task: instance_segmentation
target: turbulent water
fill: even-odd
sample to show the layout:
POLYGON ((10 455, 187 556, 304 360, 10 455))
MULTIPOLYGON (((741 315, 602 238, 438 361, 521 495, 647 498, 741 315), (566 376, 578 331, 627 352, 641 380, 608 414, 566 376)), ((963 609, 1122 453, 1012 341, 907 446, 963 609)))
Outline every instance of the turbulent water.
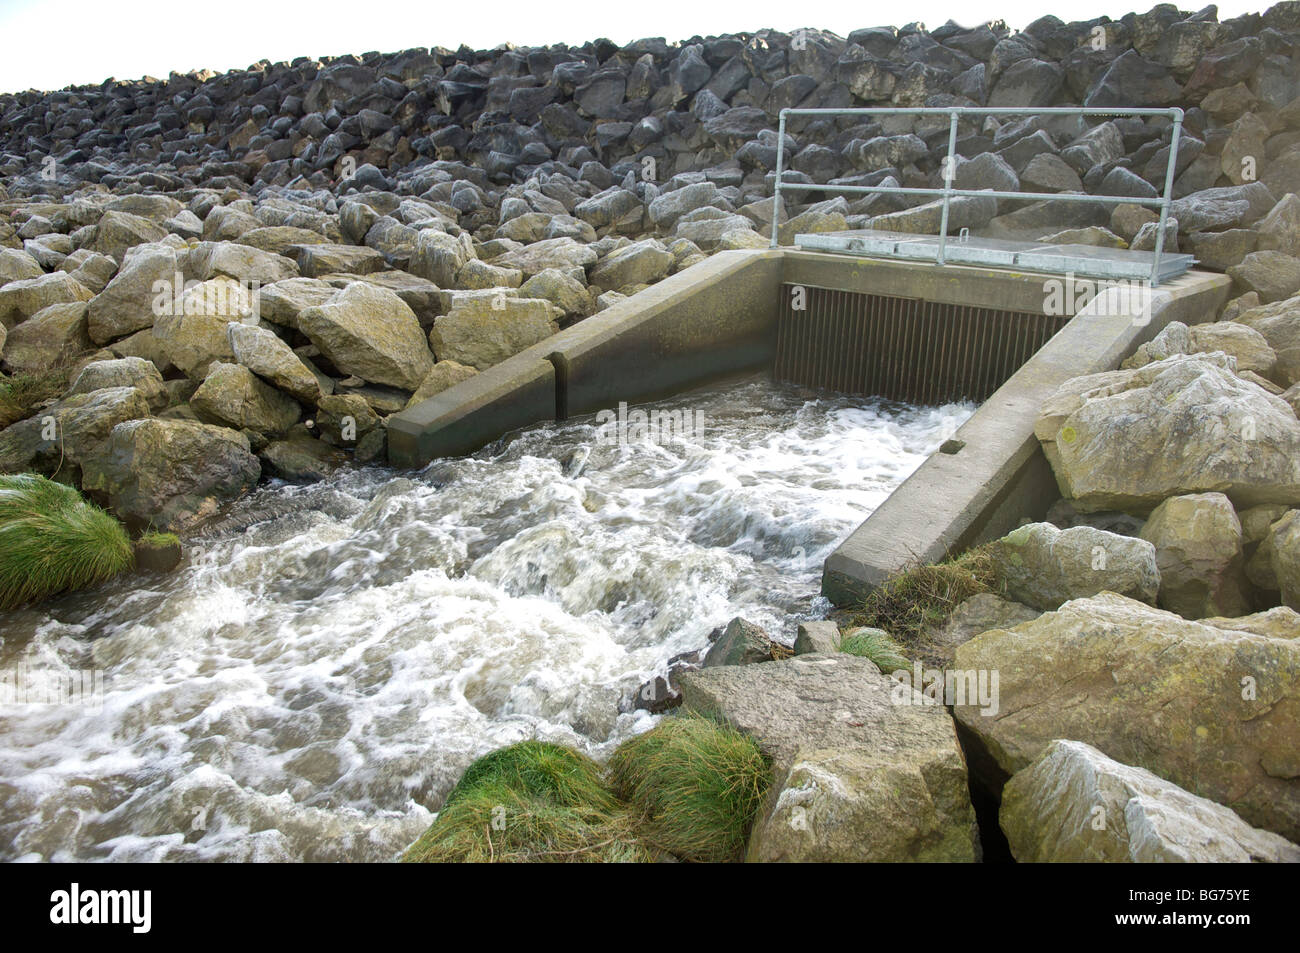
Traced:
POLYGON ((197 542, 180 572, 141 576, 0 618, 0 670, 19 675, 28 689, 75 672, 102 671, 103 693, 80 705, 0 705, 0 860, 390 860, 417 837, 461 772, 477 755, 530 736, 577 745, 597 756, 653 722, 646 713, 619 713, 620 704, 674 655, 704 647, 710 630, 741 614, 788 642, 797 623, 826 609, 816 592, 824 556, 971 413, 970 405, 917 408, 820 395, 753 379, 656 404, 704 414, 704 427, 681 442, 611 444, 593 419, 533 428, 472 457, 439 462, 413 476, 375 469, 348 472, 315 487, 268 486, 238 506, 225 532, 197 542))

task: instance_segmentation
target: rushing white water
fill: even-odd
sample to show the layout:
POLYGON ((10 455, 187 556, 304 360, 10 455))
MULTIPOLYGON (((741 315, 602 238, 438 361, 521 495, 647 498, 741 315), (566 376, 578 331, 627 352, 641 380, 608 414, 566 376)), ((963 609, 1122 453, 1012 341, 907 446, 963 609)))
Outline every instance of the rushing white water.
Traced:
POLYGON ((442 461, 415 475, 375 469, 348 472, 315 487, 267 486, 235 510, 280 515, 194 544, 186 566, 170 576, 138 576, 0 618, 0 668, 37 685, 62 673, 102 671, 102 705, 0 705, 0 860, 389 860, 417 837, 463 769, 482 753, 530 736, 572 744, 599 756, 654 721, 644 713, 619 714, 619 704, 677 654, 705 646, 710 630, 741 614, 788 642, 798 621, 824 613, 817 585, 824 557, 971 413, 971 405, 913 408, 814 394, 753 379, 656 404, 704 413, 704 430, 677 444, 608 445, 592 419, 530 429, 470 458, 442 461))

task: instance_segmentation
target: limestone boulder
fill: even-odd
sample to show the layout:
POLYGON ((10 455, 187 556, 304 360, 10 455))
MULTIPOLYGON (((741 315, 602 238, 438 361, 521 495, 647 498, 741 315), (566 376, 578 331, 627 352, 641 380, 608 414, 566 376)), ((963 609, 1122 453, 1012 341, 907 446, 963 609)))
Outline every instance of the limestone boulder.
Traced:
MULTIPOLYGON (((419 232, 409 266, 412 274, 431 281, 441 288, 449 288, 454 284, 456 276, 466 263, 475 256, 473 245, 468 239, 450 235, 434 229, 424 229, 419 232)), ((497 262, 505 267, 513 267, 508 264, 497 262)))
POLYGON ((176 287, 179 270, 175 249, 161 242, 136 247, 129 252, 121 268, 104 289, 90 303, 88 314, 89 332, 94 343, 103 344, 153 326, 158 311, 157 304, 174 307, 175 300, 180 297, 184 289, 176 287))
POLYGON ((126 357, 110 360, 93 361, 84 366, 73 381, 68 391, 69 395, 90 393, 105 388, 133 387, 145 397, 150 408, 156 412, 168 406, 169 399, 162 375, 152 362, 138 357, 126 357))
POLYGON ((1160 577, 1159 605, 1186 618, 1195 619, 1211 616, 1237 616, 1245 613, 1249 607, 1244 576, 1243 535, 1240 521, 1229 499, 1220 492, 1171 497, 1155 508, 1141 531, 1141 537, 1155 547, 1160 577))
POLYGON ((1270 527, 1270 541, 1269 556, 1279 592, 1285 605, 1293 609, 1300 610, 1300 510, 1291 510, 1270 527))
POLYGON ((0 324, 8 330, 53 304, 84 303, 93 297, 92 292, 67 273, 56 271, 39 277, 12 281, 0 288, 0 324))
POLYGON ((0 432, 0 473, 15 473, 27 471, 51 472, 62 467, 80 464, 104 442, 116 425, 122 422, 150 416, 150 407, 144 395, 134 387, 113 387, 82 394, 69 395, 33 416, 15 423, 0 432))
POLYGON ((234 279, 219 277, 198 284, 186 291, 179 305, 169 309, 155 320, 153 334, 166 358, 191 379, 203 380, 213 361, 233 362, 235 358, 230 346, 227 325, 231 322, 245 322, 254 320, 255 301, 247 289, 234 279))
POLYGON ((252 245, 232 242, 201 242, 190 249, 186 268, 188 276, 201 282, 222 275, 248 284, 266 285, 299 277, 298 268, 294 261, 279 254, 257 248, 252 245))
POLYGON ((684 707, 712 713, 752 738, 773 761, 773 787, 751 833, 746 860, 762 862, 973 861, 975 857, 974 817, 967 785, 966 768, 951 719, 941 704, 926 704, 921 696, 885 677, 869 660, 847 655, 809 654, 766 664, 708 668, 678 675, 684 707))
POLYGON ((442 360, 437 362, 406 404, 408 408, 414 406, 475 375, 477 371, 473 368, 451 360, 442 360))
POLYGON ((1141 345, 1135 353, 1121 364, 1122 369, 1137 368, 1172 356, 1199 353, 1222 352, 1235 358, 1237 371, 1251 371, 1269 379, 1273 376, 1278 357, 1263 335, 1246 325, 1229 321, 1189 326, 1175 320, 1167 325, 1152 340, 1141 345))
POLYGON ((495 258, 492 263, 504 267, 518 269, 526 279, 548 269, 554 268, 566 271, 573 268, 585 268, 596 263, 598 256, 596 250, 571 238, 563 237, 539 241, 507 252, 495 258))
POLYGON ((36 259, 26 252, 19 249, 0 247, 0 287, 15 281, 32 279, 41 277, 45 272, 36 259))
POLYGON ((162 225, 147 218, 124 211, 111 210, 104 213, 95 228, 94 239, 90 246, 94 251, 112 258, 121 263, 129 249, 141 244, 161 241, 168 233, 162 225))
POLYGON ((130 523, 163 531, 186 532, 215 514, 221 505, 253 489, 262 472, 257 457, 250 452, 248 437, 231 429, 193 421, 154 418, 130 421, 114 427, 107 441, 83 466, 83 489, 107 501, 117 515, 130 523))
POLYGON ((519 297, 544 299, 549 301, 568 317, 584 317, 590 315, 594 309, 593 298, 586 285, 571 273, 555 269, 547 269, 533 276, 523 283, 519 290, 519 297))
POLYGON ((304 433, 295 433, 285 438, 273 440, 259 453, 264 473, 291 482, 316 482, 326 478, 347 460, 346 454, 324 442, 304 433))
POLYGON ((299 400, 313 404, 320 395, 320 383, 299 357, 279 336, 264 327, 236 322, 227 325, 230 346, 236 361, 273 386, 299 400))
POLYGON ((1277 362, 1274 379, 1285 386, 1291 386, 1300 382, 1300 297, 1295 297, 1269 304, 1261 304, 1238 311, 1232 320, 1256 330, 1265 338, 1276 354, 1277 362))
POLYGON ((369 247, 325 244, 299 246, 297 263, 299 272, 303 277, 316 278, 326 274, 343 273, 358 275, 384 271, 388 266, 383 254, 369 247))
POLYGON ((632 285, 653 283, 668 274, 675 261, 674 256, 657 240, 649 239, 627 245, 607 255, 591 268, 589 278, 591 285, 603 291, 621 289, 632 285))
POLYGON ((958 605, 944 623, 925 631, 922 646, 929 656, 929 661, 945 666, 950 664, 956 648, 980 634, 991 629, 1010 629, 1024 622, 1032 621, 1041 615, 1042 611, 992 593, 978 593, 958 605))
POLYGON ((702 667, 741 665, 765 662, 771 659, 772 640, 761 627, 740 617, 733 618, 720 635, 711 645, 702 662, 702 667))
POLYGON ((299 419, 301 409, 295 401, 260 379, 247 368, 239 364, 214 362, 200 385, 190 399, 189 405, 202 420, 260 434, 280 434, 290 429, 299 419))
POLYGON ((447 314, 437 317, 429 336, 429 342, 439 361, 451 360, 483 371, 558 332, 554 306, 544 299, 510 298, 502 296, 463 299, 458 301, 447 314))
POLYGON ((1062 530, 1050 523, 1040 522, 1021 526, 992 545, 991 554, 997 575, 1011 599, 1044 611, 1054 610, 1067 601, 1107 591, 1116 592, 1154 605, 1160 586, 1155 547, 1147 541, 1083 525, 1062 530))
POLYGON ((1051 862, 1192 863, 1300 862, 1300 847, 1277 835, 1251 826, 1230 809, 1193 794, 1147 770, 1117 762, 1086 743, 1066 740, 1051 741, 1039 759, 1013 776, 1004 789, 998 820, 1017 861, 1035 863, 1051 862))
POLYGON ((278 325, 296 330, 298 316, 303 310, 324 304, 331 300, 340 289, 330 282, 311 278, 293 278, 260 288, 259 317, 278 325))
POLYGON ((954 715, 978 742, 983 786, 998 788, 997 772, 1011 776, 1034 763, 1055 739, 1082 740, 1122 763, 1137 765, 1231 809, 1249 823, 1295 841, 1300 835, 1300 694, 1300 640, 1274 638, 1251 631, 1252 617, 1242 617, 1232 629, 1183 618, 1111 592, 1073 601, 1013 630, 990 630, 956 649, 957 669, 999 673, 997 717, 970 703, 954 705, 954 715))
POLYGON ((1067 381, 1045 402, 1034 428, 1064 496, 1087 510, 1123 510, 1145 515, 1167 497, 1204 492, 1224 492, 1238 509, 1270 502, 1300 503, 1300 421, 1286 402, 1236 375, 1234 361, 1223 354, 1172 357, 1135 369, 1100 373, 1067 381))
POLYGON ((325 304, 303 310, 298 316, 298 327, 336 368, 346 374, 357 376, 368 382, 415 391, 433 367, 434 360, 414 312, 395 293, 366 283, 355 282, 339 292, 325 304))
POLYGON ((3 364, 13 373, 38 373, 66 365, 78 355, 92 347, 87 330, 87 304, 79 302, 50 305, 17 325, 8 333, 3 352, 3 364))
POLYGON ((1275 249, 1248 253, 1240 263, 1228 269, 1228 275, 1233 278, 1238 294, 1256 292, 1265 303, 1288 299, 1300 292, 1300 259, 1275 249))

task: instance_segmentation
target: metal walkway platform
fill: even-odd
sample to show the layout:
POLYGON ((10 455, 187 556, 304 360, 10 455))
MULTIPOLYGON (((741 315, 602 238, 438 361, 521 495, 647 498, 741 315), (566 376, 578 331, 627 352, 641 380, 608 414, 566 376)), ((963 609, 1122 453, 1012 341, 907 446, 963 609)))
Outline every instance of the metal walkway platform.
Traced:
MULTIPOLYGON (((1053 274, 1069 274, 1091 278, 1115 280, 1151 280, 1156 258, 1151 252, 1073 244, 1058 244, 973 237, 949 237, 944 249, 945 263, 974 265, 1053 274)), ((937 263, 940 251, 940 236, 869 230, 846 231, 795 235, 794 245, 805 250, 846 254, 864 257, 931 262, 937 263)), ((1164 254, 1159 258, 1158 283, 1178 277, 1193 267, 1197 259, 1187 254, 1164 254)))

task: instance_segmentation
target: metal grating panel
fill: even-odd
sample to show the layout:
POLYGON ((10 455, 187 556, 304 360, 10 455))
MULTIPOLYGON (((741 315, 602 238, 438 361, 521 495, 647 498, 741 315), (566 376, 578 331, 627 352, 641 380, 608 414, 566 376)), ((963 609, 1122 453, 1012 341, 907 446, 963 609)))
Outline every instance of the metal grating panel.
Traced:
POLYGON ((785 285, 777 323, 774 376, 779 380, 851 394, 877 396, 918 404, 939 404, 961 399, 984 401, 1069 320, 1068 316, 1056 317, 925 301, 918 299, 802 286, 805 309, 794 311, 793 285, 785 285))

